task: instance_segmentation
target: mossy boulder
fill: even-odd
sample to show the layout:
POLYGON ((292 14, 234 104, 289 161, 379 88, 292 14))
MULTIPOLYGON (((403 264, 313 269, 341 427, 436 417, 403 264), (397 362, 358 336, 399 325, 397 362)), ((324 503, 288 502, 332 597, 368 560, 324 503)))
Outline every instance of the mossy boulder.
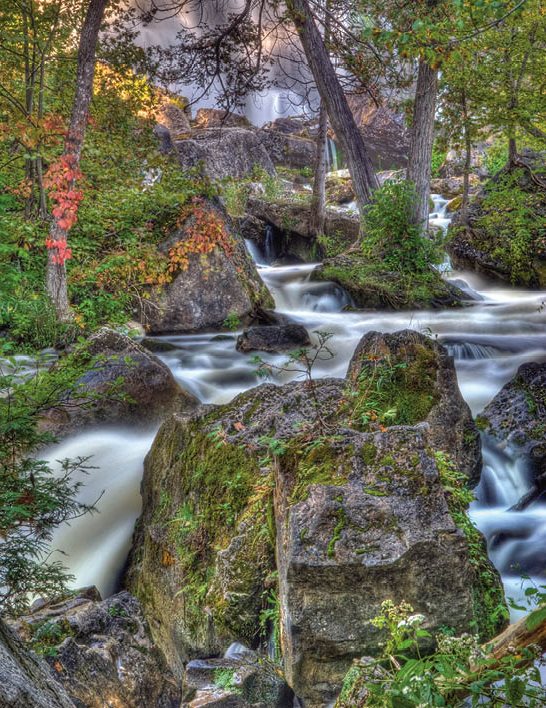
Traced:
POLYGON ((255 265, 246 250, 244 242, 225 211, 217 200, 211 200, 196 205, 195 209, 189 211, 177 231, 160 245, 160 250, 167 253, 196 238, 208 238, 210 230, 223 231, 223 237, 210 252, 199 252, 198 243, 189 253, 187 262, 174 270, 172 282, 151 291, 149 299, 143 299, 140 304, 141 319, 148 333, 193 332, 205 329, 221 328, 226 319, 234 316, 243 321, 249 321, 257 310, 274 306, 273 299, 258 274, 255 265), (198 218, 210 222, 206 233, 202 233, 204 226, 195 226, 198 218))
MULTIPOLYGON (((180 704, 182 688, 167 667, 164 657, 152 641, 139 604, 128 592, 121 592, 102 601, 94 587, 63 598, 39 604, 33 611, 13 622, 13 626, 30 649, 45 657, 58 684, 57 689, 60 695, 68 694, 76 706, 95 708, 112 705, 134 708, 145 706, 157 706, 161 708, 177 708, 180 704)), ((29 701, 28 706, 41 705, 29 701)))
POLYGON ((355 249, 326 260, 314 270, 311 276, 313 280, 335 282, 348 292, 357 308, 362 309, 383 309, 396 310, 441 308, 461 306, 466 297, 462 291, 442 278, 439 273, 432 269, 419 273, 405 273, 386 270, 384 265, 378 261, 372 261, 355 249))
MULTIPOLYGON (((57 436, 64 436, 85 426, 129 424, 133 426, 148 427, 156 424, 175 411, 191 410, 197 407, 198 401, 193 395, 181 388, 166 365, 147 349, 135 340, 104 326, 92 335, 72 356, 74 367, 85 370, 68 389, 60 406, 48 409, 41 420, 41 426, 57 436)), ((57 366, 63 367, 62 359, 57 366)))
POLYGON ((40 658, 30 651, 1 618, 0 621, 0 705, 15 708, 75 708, 75 704, 64 690, 55 680, 47 664, 40 658))
POLYGON ((463 222, 460 216, 456 215, 450 228, 447 249, 456 268, 473 270, 495 279, 530 288, 546 288, 546 168, 545 156, 532 153, 516 168, 503 170, 490 180, 470 203, 467 220, 463 222))
POLYGON ((459 435, 442 438, 442 452, 435 448, 434 425, 455 427, 463 435, 467 410, 455 412, 461 405, 452 362, 442 347, 415 333, 401 333, 397 341, 385 343, 388 358, 374 337, 366 339, 357 352, 348 379, 328 379, 277 386, 266 384, 240 395, 229 405, 204 408, 190 417, 173 416, 161 428, 145 464, 142 517, 138 523, 128 585, 142 601, 155 639, 178 674, 185 660, 221 654, 233 640, 256 646, 264 629, 259 619, 270 605, 272 591, 278 599, 280 625, 274 633, 281 638, 284 667, 289 684, 308 706, 322 705, 338 693, 344 675, 355 657, 377 652, 382 636, 371 623, 385 598, 406 599, 425 615, 431 630, 447 624, 461 631, 477 628, 487 634, 476 606, 503 602, 499 578, 487 560, 480 536, 467 539, 464 513, 455 520, 442 479, 443 465, 462 465, 461 480, 470 474, 470 464, 459 448, 459 435), (406 390, 400 382, 401 395, 413 410, 410 418, 398 420, 390 390, 371 416, 362 416, 366 393, 361 375, 371 358, 389 359, 389 367, 407 373, 406 390), (471 549, 482 548, 483 554, 477 571, 471 549), (409 386, 417 385, 418 406, 410 396, 409 386), (488 585, 482 581, 486 568, 488 585))
POLYGON ((460 392, 453 360, 446 348, 433 339, 412 330, 404 330, 390 334, 369 331, 360 341, 349 364, 347 376, 356 394, 354 401, 358 402, 362 396, 381 397, 383 409, 394 412, 394 422, 409 425, 424 422, 428 425, 426 434, 431 447, 448 453, 471 486, 478 484, 482 463, 480 437, 469 407, 460 392), (382 380, 382 389, 378 392, 377 385, 370 382, 382 380))

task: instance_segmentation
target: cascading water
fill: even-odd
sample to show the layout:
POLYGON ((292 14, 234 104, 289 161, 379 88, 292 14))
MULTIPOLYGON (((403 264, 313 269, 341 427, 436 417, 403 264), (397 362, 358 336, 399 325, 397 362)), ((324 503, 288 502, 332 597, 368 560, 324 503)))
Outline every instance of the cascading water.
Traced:
MULTIPOLYGON (((315 283, 309 279, 315 264, 274 267, 262 263, 267 259, 249 243, 260 273, 275 299, 277 309, 309 330, 333 333, 329 345, 336 356, 330 361, 317 363, 313 375, 343 377, 356 345, 364 333, 371 330, 389 332, 409 328, 425 332, 446 343, 455 360, 460 388, 474 414, 478 414, 525 361, 546 361, 546 336, 544 328, 546 313, 539 308, 546 294, 519 290, 489 282, 475 274, 451 272, 445 277, 465 283, 468 290, 479 297, 463 310, 399 312, 343 311, 350 302, 346 293, 333 283, 315 283)), ((71 527, 58 530, 53 545, 70 554, 64 559, 76 577, 75 585, 96 583, 105 594, 112 591, 123 568, 135 519, 140 509, 139 486, 143 458, 151 444, 153 431, 144 436, 127 430, 92 431, 75 436, 49 452, 49 460, 91 454, 91 463, 101 468, 90 473, 85 491, 86 501, 93 501, 103 489, 107 490, 98 505, 101 514, 76 520, 71 527)), ((525 467, 512 450, 484 438, 484 472, 470 514, 488 540, 490 555, 502 574, 508 594, 520 599, 519 577, 524 571, 536 578, 543 578, 546 566, 546 505, 538 502, 521 512, 508 511, 530 487, 525 467)), ((250 357, 235 351, 236 333, 208 333, 162 337, 174 348, 159 354, 181 385, 206 403, 226 403, 239 393, 261 383, 250 357)), ((437 225, 445 229, 445 216, 435 195, 437 225)), ((263 354, 264 360, 279 363, 286 361, 286 355, 263 354)), ((276 381, 280 383, 290 380, 295 375, 284 371, 276 381)))

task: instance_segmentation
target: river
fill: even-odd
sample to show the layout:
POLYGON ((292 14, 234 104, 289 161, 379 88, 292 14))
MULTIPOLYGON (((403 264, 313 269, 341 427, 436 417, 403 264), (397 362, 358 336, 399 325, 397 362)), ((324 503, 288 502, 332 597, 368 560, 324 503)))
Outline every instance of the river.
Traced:
MULTIPOLYGON (((252 247, 252 255, 259 264, 259 273, 275 298, 277 311, 304 325, 310 332, 321 331, 333 333, 329 345, 335 354, 334 359, 316 364, 315 377, 344 376, 353 351, 364 333, 371 330, 389 332, 409 328, 428 334, 447 346, 455 361, 460 388, 474 415, 478 414, 525 361, 546 361, 546 314, 540 307, 546 293, 522 290, 490 282, 475 274, 447 270, 445 276, 472 292, 476 300, 465 309, 402 312, 342 311, 349 301, 346 293, 333 284, 311 282, 309 276, 315 264, 276 267, 265 263, 265 256, 252 247)), ((104 595, 116 590, 130 545, 133 526, 140 510, 139 489, 143 459, 153 440, 155 429, 145 433, 113 428, 86 432, 66 440, 48 452, 49 461, 68 457, 93 455, 91 463, 97 467, 86 477, 85 501, 92 502, 105 490, 97 505, 100 513, 79 519, 55 532, 54 547, 67 552, 64 561, 75 576, 74 586, 96 584, 104 595)), ((538 502, 521 512, 507 511, 530 487, 524 463, 511 449, 484 437, 483 442, 484 465, 482 477, 470 514, 487 539, 490 557, 502 575, 507 594, 519 600, 522 596, 521 575, 528 574, 536 581, 546 581, 546 504, 538 502)), ((239 332, 162 337, 175 348, 159 355, 182 386, 207 403, 226 403, 239 393, 260 383, 250 356, 236 352, 235 341, 239 332)), ((435 209, 430 221, 444 230, 450 222, 445 210, 446 200, 434 194, 435 209)), ((280 363, 287 358, 283 355, 264 355, 264 359, 280 363)), ((278 382, 289 380, 293 374, 284 373, 278 382)))

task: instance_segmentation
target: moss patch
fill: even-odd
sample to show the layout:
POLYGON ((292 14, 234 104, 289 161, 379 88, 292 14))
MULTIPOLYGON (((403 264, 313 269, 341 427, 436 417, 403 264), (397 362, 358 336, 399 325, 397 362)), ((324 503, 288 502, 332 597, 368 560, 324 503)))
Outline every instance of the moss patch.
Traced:
POLYGON ((446 454, 438 451, 434 454, 442 483, 446 494, 446 499, 453 521, 466 537, 470 563, 474 570, 473 597, 473 620, 481 641, 487 641, 500 632, 506 624, 509 616, 499 575, 488 558, 485 540, 468 515, 468 507, 473 498, 473 493, 466 485, 466 476, 459 472, 446 454))
POLYGON ((263 475, 256 461, 242 446, 229 443, 218 428, 207 434, 201 431, 202 422, 196 421, 189 424, 182 441, 178 440, 179 450, 175 458, 173 473, 177 486, 178 506, 174 508, 168 495, 162 493, 162 502, 158 508, 156 520, 165 529, 169 550, 169 564, 175 564, 184 579, 180 592, 184 596, 185 622, 189 628, 203 626, 205 607, 210 609, 216 626, 243 640, 252 641, 258 629, 257 619, 263 579, 272 569, 273 542, 267 521, 272 503, 271 475, 263 475), (225 551, 230 560, 219 579, 217 563, 219 551, 225 551))
MULTIPOLYGON (((375 425, 413 425, 426 419, 439 397, 436 384, 437 368, 438 362, 437 355, 433 349, 421 344, 415 344, 406 358, 399 357, 395 360, 390 357, 379 358, 371 356, 363 361, 361 371, 357 379, 346 390, 347 403, 342 409, 348 420, 349 424, 360 430, 368 430, 375 425)), ((371 458, 372 453, 367 444, 362 454, 371 458)))
POLYGON ((406 273, 386 270, 380 262, 370 260, 357 252, 349 256, 345 255, 327 261, 313 275, 314 279, 335 282, 345 289, 352 297, 357 307, 400 310, 406 309, 454 306, 460 305, 456 290, 442 279, 439 273, 431 269, 423 272, 406 273))
POLYGON ((344 471, 347 467, 345 457, 340 452, 336 450, 333 443, 326 441, 316 445, 306 447, 301 445, 301 440, 295 439, 289 445, 283 466, 291 473, 287 476, 291 481, 291 490, 288 503, 295 504, 308 498, 310 486, 315 485, 329 485, 342 486, 348 481, 344 471))

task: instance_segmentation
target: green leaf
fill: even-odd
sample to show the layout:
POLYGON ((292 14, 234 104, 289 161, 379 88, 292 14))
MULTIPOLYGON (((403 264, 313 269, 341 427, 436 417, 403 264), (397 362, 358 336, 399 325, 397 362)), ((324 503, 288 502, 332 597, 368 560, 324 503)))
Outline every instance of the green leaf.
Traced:
POLYGON ((543 622, 546 622, 546 606, 539 608, 530 614, 526 619, 525 625, 528 631, 532 631, 539 627, 543 622))

